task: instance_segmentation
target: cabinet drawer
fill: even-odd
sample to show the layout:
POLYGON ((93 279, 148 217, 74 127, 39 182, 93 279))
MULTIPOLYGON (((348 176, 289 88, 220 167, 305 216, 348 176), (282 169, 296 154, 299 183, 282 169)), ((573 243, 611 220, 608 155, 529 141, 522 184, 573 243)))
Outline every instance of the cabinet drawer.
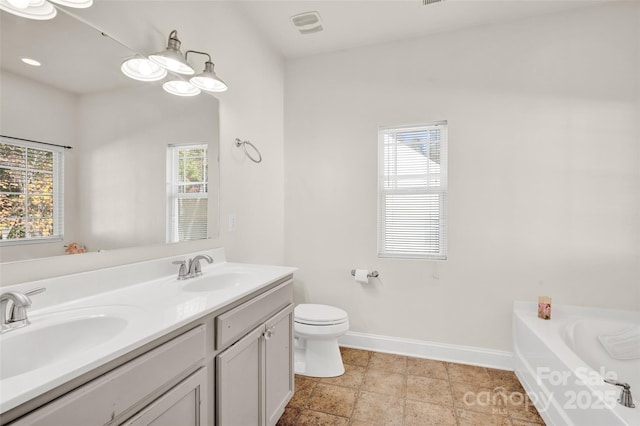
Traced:
POLYGON ((97 379, 34 411, 16 421, 11 425, 65 425, 69 426, 76 425, 88 426, 105 424, 117 417, 172 380, 203 359, 205 355, 205 326, 200 326, 131 361, 97 379))
POLYGON ((293 281, 291 280, 223 314, 216 317, 216 349, 222 349, 232 344, 253 328, 255 327, 275 313, 293 302, 293 281))

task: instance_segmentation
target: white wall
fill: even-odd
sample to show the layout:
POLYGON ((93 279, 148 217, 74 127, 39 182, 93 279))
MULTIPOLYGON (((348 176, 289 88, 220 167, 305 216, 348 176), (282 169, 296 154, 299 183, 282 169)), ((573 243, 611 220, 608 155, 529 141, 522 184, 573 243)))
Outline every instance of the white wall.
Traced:
POLYGON ((217 73, 229 84, 229 90, 219 95, 220 107, 220 196, 221 232, 218 238, 190 243, 171 244, 86 255, 79 255, 5 264, 0 268, 0 282, 4 285, 156 257, 192 252, 210 247, 225 246, 229 261, 282 264, 284 260, 283 230, 284 224, 283 84, 284 64, 281 56, 273 50, 245 19, 232 2, 170 1, 142 1, 138 2, 97 2, 90 9, 76 11, 88 21, 144 53, 150 53, 164 49, 170 31, 177 28, 184 49, 202 50, 212 54, 217 73), (251 140, 261 151, 265 161, 257 165, 248 160, 233 144, 235 137, 251 140), (231 212, 237 215, 237 231, 229 233, 226 219, 231 212))
POLYGON ((167 144, 187 144, 202 143, 208 145, 210 182, 209 237, 218 236, 218 102, 216 98, 204 95, 191 98, 178 97, 167 93, 158 85, 139 84, 131 87, 81 96, 79 100, 78 136, 82 143, 79 150, 78 174, 83 178, 78 180, 78 206, 82 213, 79 223, 79 241, 91 251, 165 243, 167 231, 166 211, 167 207, 167 144))
POLYGON ((288 61, 285 76, 285 262, 299 267, 296 300, 332 304, 348 311, 352 331, 511 351, 511 313, 513 300, 537 300, 537 295, 550 295, 556 303, 640 310, 640 3, 630 2, 578 9, 569 13, 483 27, 288 61), (431 122, 445 119, 449 121, 449 260, 442 262, 378 259, 376 240, 377 194, 377 127, 431 122), (361 287, 350 278, 351 268, 378 269, 381 278, 361 287))
MULTIPOLYGON (((0 74, 0 134, 10 136, 56 144, 76 147, 76 130, 75 126, 76 100, 73 95, 3 70, 0 74)), ((65 150, 65 238, 63 242, 0 247, 0 262, 4 262, 64 254, 64 245, 75 240, 77 230, 73 225, 76 220, 76 194, 75 187, 76 173, 75 162, 77 150, 65 150)))

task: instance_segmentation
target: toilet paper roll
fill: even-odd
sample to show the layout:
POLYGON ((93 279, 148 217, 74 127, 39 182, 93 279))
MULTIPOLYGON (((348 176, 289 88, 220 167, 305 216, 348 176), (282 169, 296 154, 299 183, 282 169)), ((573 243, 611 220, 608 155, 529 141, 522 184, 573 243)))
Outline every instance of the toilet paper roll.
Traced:
POLYGON ((356 282, 361 283, 363 284, 368 283, 369 278, 368 277, 369 271, 365 269, 357 269, 356 268, 354 277, 356 282))

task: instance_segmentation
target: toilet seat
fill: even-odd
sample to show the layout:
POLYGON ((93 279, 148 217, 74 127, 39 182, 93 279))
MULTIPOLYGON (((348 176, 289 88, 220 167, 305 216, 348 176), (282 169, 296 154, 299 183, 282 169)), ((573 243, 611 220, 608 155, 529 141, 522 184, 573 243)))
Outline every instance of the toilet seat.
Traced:
POLYGON ((317 304, 299 304, 294 311, 294 320, 296 323, 309 325, 322 326, 326 326, 340 324, 344 323, 348 321, 348 314, 343 310, 332 306, 317 304))

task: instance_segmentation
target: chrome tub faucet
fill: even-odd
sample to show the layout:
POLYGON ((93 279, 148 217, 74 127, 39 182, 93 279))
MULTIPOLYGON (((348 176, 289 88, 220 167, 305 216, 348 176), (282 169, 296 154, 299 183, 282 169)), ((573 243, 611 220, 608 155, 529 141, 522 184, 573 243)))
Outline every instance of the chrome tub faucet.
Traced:
POLYGON ((634 404, 630 389, 630 384, 608 379, 604 379, 605 382, 622 388, 620 396, 618 400, 617 399, 618 403, 626 407, 635 408, 635 404, 634 404))

